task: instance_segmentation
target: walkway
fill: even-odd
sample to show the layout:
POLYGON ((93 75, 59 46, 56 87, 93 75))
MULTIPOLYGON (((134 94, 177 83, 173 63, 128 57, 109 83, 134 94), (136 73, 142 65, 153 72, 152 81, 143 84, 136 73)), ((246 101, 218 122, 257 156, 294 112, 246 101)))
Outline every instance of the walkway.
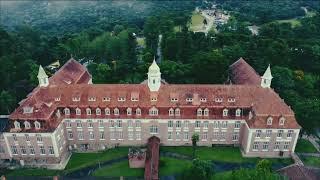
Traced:
POLYGON ((147 150, 147 152, 145 164, 145 168, 144 179, 147 180, 157 180, 159 179, 158 175, 159 163, 159 148, 160 140, 158 137, 154 136, 153 136, 148 139, 147 150))

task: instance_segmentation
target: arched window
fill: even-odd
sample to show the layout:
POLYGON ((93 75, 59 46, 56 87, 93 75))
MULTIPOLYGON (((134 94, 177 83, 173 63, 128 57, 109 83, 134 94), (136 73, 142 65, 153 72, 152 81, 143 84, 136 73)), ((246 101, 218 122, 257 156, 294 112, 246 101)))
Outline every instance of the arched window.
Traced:
POLYGON ((20 123, 17 121, 14 122, 15 129, 20 129, 20 123))
POLYGON ((202 110, 203 109, 199 108, 197 110, 197 116, 202 116, 202 110))
POLYGON ((127 108, 127 114, 128 116, 132 115, 132 108, 127 108))
POLYGON ((65 108, 64 111, 65 116, 66 115, 70 115, 70 109, 69 108, 65 108))
POLYGON ((279 120, 279 125, 284 125, 286 119, 283 117, 282 116, 279 120))
POLYGON ((204 111, 204 116, 209 116, 209 109, 207 107, 204 111))
POLYGON ((105 108, 105 113, 106 115, 110 115, 110 109, 109 108, 105 108))
POLYGON ((175 110, 175 116, 180 116, 180 110, 181 109, 177 108, 175 110))
POLYGON ((41 126, 40 122, 36 121, 35 120, 34 126, 35 124, 35 129, 40 129, 41 127, 41 126))
POLYGON ((86 111, 87 115, 91 115, 91 109, 90 108, 86 108, 86 111))
POLYGON ((96 115, 101 115, 101 109, 100 108, 96 108, 96 115))
POLYGON ((157 116, 158 114, 158 109, 154 107, 153 107, 149 109, 149 115, 152 116, 157 116))
POLYGON ((30 129, 31 127, 30 123, 27 121, 25 121, 24 124, 25 129, 30 129))
POLYGON ((236 117, 240 117, 241 115, 241 109, 237 109, 236 112, 236 117))
POLYGON ((273 118, 272 117, 268 117, 267 120, 267 125, 272 125, 273 118))
POLYGON ((120 109, 116 108, 114 110, 114 115, 119 115, 119 110, 120 109))
POLYGON ((76 108, 76 115, 81 115, 81 109, 80 108, 76 108))
POLYGON ((173 108, 170 108, 169 111, 169 116, 174 116, 174 112, 173 108))
POLYGON ((228 109, 224 109, 223 112, 223 117, 229 116, 228 115, 228 109))
POLYGON ((136 115, 140 116, 141 114, 141 110, 142 109, 138 108, 136 110, 136 115))

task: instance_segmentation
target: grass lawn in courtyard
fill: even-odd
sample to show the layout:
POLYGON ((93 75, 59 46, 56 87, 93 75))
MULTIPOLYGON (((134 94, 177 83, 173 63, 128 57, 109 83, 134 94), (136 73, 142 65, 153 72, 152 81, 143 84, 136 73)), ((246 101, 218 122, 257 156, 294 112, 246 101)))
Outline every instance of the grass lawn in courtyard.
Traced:
POLYGON ((303 161, 304 165, 309 166, 316 167, 320 168, 320 157, 315 157, 307 156, 309 157, 305 156, 300 156, 300 159, 303 161))
POLYGON ((204 18, 199 12, 195 12, 195 10, 192 14, 191 21, 190 26, 189 24, 190 30, 195 31, 201 30, 202 26, 203 28, 203 22, 204 18))
POLYGON ((133 176, 139 177, 143 177, 144 173, 144 169, 142 168, 129 168, 129 164, 127 160, 124 161, 115 163, 109 166, 103 167, 97 170, 93 173, 93 176, 100 176, 117 177, 124 176, 128 177, 133 176))
POLYGON ((298 140, 295 150, 296 153, 317 153, 317 149, 315 148, 311 142, 305 139, 298 139, 298 140))
POLYGON ((178 159, 166 157, 160 157, 159 170, 159 175, 162 176, 169 175, 178 174, 182 173, 185 169, 187 169, 191 166, 192 162, 191 161, 178 159))

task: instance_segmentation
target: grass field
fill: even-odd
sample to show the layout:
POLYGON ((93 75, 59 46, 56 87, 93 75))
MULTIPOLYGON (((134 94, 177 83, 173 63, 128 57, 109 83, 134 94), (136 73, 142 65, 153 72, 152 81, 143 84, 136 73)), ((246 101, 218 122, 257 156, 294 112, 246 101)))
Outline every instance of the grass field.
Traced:
POLYGON ((309 157, 303 156, 305 157, 301 157, 299 158, 303 161, 304 165, 309 166, 317 167, 320 168, 320 157, 313 157, 307 156, 309 157))
POLYGON ((191 18, 191 22, 189 26, 190 30, 192 31, 196 31, 201 30, 203 26, 203 22, 204 18, 200 13, 194 11, 191 18))
POLYGON ((297 18, 292 18, 294 19, 281 20, 277 20, 277 22, 282 23, 290 23, 292 27, 296 27, 301 25, 300 19, 299 21, 297 18))
POLYGON ((312 143, 307 140, 303 139, 298 139, 297 146, 296 144, 295 152, 300 153, 317 153, 317 151, 315 147, 314 147, 312 143))
POLYGON ((137 37, 136 40, 138 45, 140 46, 145 47, 145 38, 141 37, 137 37))

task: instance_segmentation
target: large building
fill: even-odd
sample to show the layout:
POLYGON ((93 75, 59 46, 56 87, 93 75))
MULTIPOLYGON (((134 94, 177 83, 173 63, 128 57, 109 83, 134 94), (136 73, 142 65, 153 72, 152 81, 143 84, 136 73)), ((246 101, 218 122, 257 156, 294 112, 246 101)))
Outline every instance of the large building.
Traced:
POLYGON ((265 71, 264 75, 260 77, 252 67, 241 58, 231 65, 229 71, 229 83, 220 85, 170 84, 161 79, 160 69, 154 60, 149 68, 147 80, 139 84, 92 84, 92 78, 86 68, 73 59, 70 60, 53 75, 50 79, 40 65, 38 74, 39 84, 27 97, 19 103, 19 107, 9 116, 9 122, 0 136, 0 158, 19 162, 23 165, 53 165, 62 164, 66 162, 72 150, 87 151, 94 151, 119 146, 128 146, 145 145, 149 137, 156 136, 160 138, 162 145, 171 146, 177 146, 192 145, 191 138, 194 133, 198 133, 200 138, 199 145, 203 146, 226 145, 239 146, 243 156, 262 157, 288 157, 295 149, 300 128, 290 107, 270 87, 272 79, 270 67, 265 71))

